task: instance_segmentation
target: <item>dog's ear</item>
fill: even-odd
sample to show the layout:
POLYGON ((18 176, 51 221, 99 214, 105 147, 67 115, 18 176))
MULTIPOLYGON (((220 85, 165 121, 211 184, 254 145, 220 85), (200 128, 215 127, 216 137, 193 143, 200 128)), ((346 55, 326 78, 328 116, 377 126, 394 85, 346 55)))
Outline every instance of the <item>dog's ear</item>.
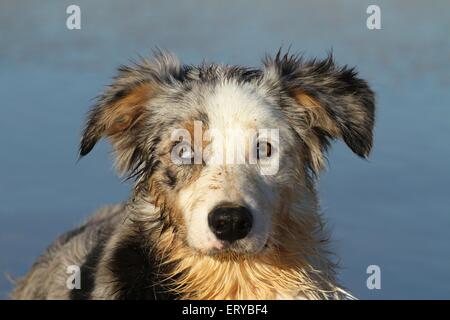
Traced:
POLYGON ((144 156, 141 147, 145 144, 139 143, 143 127, 149 118, 151 101, 166 87, 181 81, 186 70, 173 55, 158 51, 155 55, 155 59, 151 61, 145 59, 130 66, 123 66, 119 68, 119 74, 115 77, 113 82, 98 99, 96 104, 90 112, 82 135, 79 152, 81 157, 89 153, 100 139, 106 137, 112 143, 116 156, 116 166, 120 174, 134 170, 139 161, 139 156, 144 156))
POLYGON ((327 149, 331 140, 339 138, 343 140, 354 153, 361 157, 367 157, 372 147, 375 105, 373 92, 365 81, 359 78, 354 68, 342 67, 336 67, 331 54, 325 59, 321 61, 316 60, 304 61, 301 57, 285 55, 281 56, 279 52, 274 59, 265 60, 266 75, 278 77, 278 83, 282 86, 284 111, 286 112, 293 127, 302 138, 309 150, 310 167, 316 174, 323 167, 324 159, 324 153, 327 149))
POLYGON ((154 89, 150 83, 142 83, 129 88, 124 88, 112 94, 108 92, 105 97, 100 98, 98 103, 89 114, 87 124, 82 135, 80 147, 80 156, 84 156, 91 151, 99 139, 103 137, 109 137, 113 144, 123 139, 126 132, 138 126, 144 117, 146 104, 155 93, 154 89))

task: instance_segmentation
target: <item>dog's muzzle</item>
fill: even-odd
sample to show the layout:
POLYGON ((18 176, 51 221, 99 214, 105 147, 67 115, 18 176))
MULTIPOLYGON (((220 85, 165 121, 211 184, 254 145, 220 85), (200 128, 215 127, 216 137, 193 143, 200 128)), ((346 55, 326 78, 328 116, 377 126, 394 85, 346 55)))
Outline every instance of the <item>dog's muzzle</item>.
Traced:
POLYGON ((242 206, 235 206, 228 204, 218 206, 211 211, 208 216, 208 223, 211 230, 219 240, 223 240, 232 243, 247 236, 251 229, 253 222, 253 218, 250 210, 242 206))

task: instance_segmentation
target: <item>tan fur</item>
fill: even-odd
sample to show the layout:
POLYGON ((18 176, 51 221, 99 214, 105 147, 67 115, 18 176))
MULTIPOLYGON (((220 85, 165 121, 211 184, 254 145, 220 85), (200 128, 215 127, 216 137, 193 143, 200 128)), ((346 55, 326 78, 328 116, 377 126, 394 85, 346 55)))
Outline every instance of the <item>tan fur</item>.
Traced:
MULTIPOLYGON (((183 243, 174 230, 170 228, 162 234, 157 245, 157 249, 164 263, 172 265, 171 272, 166 276, 173 281, 174 290, 184 299, 274 299, 279 296, 295 298, 300 297, 312 299, 325 299, 339 296, 340 292, 334 285, 334 280, 327 272, 321 273, 314 268, 306 256, 310 254, 320 260, 322 255, 318 252, 314 252, 319 245, 311 235, 304 234, 299 238, 295 233, 302 234, 302 230, 316 229, 318 223, 311 214, 305 221, 300 222, 285 218, 292 227, 285 229, 280 221, 278 233, 292 235, 284 238, 282 243, 272 243, 270 250, 263 254, 251 255, 236 255, 229 253, 213 256, 205 255, 192 250, 183 243), (306 251, 299 252, 299 240, 304 241, 303 248, 310 248, 306 251)), ((328 261, 319 261, 331 270, 333 265, 328 261)))
MULTIPOLYGON (((176 205, 177 193, 165 191, 160 187, 158 175, 152 177, 149 183, 149 202, 168 213, 167 227, 156 241, 156 254, 165 266, 164 270, 170 270, 166 275, 171 288, 183 299, 274 299, 278 297, 289 298, 325 299, 342 297, 343 293, 336 285, 334 274, 335 265, 329 260, 326 250, 327 239, 322 236, 324 232, 321 217, 317 212, 317 205, 313 186, 308 184, 304 170, 299 170, 294 173, 297 187, 305 191, 295 190, 288 186, 280 192, 277 207, 272 219, 273 230, 266 249, 260 253, 245 255, 227 252, 211 256, 191 248, 185 241, 186 226, 181 211, 176 205), (314 204, 304 207, 295 204, 297 200, 303 203, 307 199, 296 199, 299 193, 305 195, 314 204)), ((292 158, 297 163, 296 168, 301 168, 302 159, 300 154, 292 158)), ((199 175, 194 175, 186 185, 194 184, 199 175)))
POLYGON ((116 157, 115 162, 115 166, 119 174, 123 174, 127 171, 134 149, 132 148, 133 142, 129 140, 124 132, 138 129, 140 124, 144 123, 145 113, 144 111, 149 100, 158 93, 154 86, 148 83, 143 83, 134 88, 122 98, 107 106, 103 112, 99 121, 98 127, 102 128, 102 136, 106 136, 111 142, 114 148, 116 157))
POLYGON ((106 128, 106 135, 111 136, 120 133, 129 128, 138 121, 143 109, 150 98, 155 93, 150 84, 142 84, 133 89, 130 93, 109 107, 111 109, 104 114, 103 122, 106 128))
POLYGON ((340 131, 332 120, 329 116, 324 108, 320 105, 318 101, 309 95, 302 91, 300 91, 295 94, 295 99, 298 105, 306 109, 309 117, 309 121, 310 127, 318 127, 326 131, 333 136, 336 137, 340 135, 340 131))
POLYGON ((170 271, 166 276, 174 291, 179 294, 181 299, 275 299, 279 297, 288 298, 326 299, 342 297, 341 289, 335 286, 334 271, 335 265, 327 259, 323 249, 328 240, 316 237, 324 231, 319 215, 313 210, 306 212, 300 208, 288 213, 288 208, 292 202, 295 194, 294 190, 288 188, 281 193, 278 207, 273 219, 274 230, 266 250, 261 253, 249 255, 239 255, 231 252, 227 252, 213 256, 201 253, 189 247, 183 240, 183 236, 179 229, 184 229, 184 223, 180 211, 173 207, 173 202, 167 197, 157 196, 155 204, 163 205, 166 210, 170 206, 172 223, 159 237, 156 246, 156 253, 162 263, 168 266, 170 271))
MULTIPOLYGON (((331 136, 335 138, 340 137, 341 133, 334 121, 330 118, 325 109, 321 106, 319 102, 308 94, 302 91, 295 91, 293 96, 299 107, 303 109, 307 118, 309 129, 318 128, 326 132, 331 136)), ((307 145, 310 152, 310 160, 315 172, 318 172, 325 167, 324 161, 324 157, 321 143, 317 135, 311 130, 305 133, 305 142, 307 145)))

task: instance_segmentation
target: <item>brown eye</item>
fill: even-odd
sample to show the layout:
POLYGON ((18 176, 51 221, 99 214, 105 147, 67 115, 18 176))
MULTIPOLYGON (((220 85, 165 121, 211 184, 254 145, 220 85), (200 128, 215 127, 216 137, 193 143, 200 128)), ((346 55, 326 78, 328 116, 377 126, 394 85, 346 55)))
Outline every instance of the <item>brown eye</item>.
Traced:
POLYGON ((266 142, 258 142, 257 145, 257 158, 258 160, 262 158, 262 159, 270 157, 272 154, 272 147, 270 143, 266 142))

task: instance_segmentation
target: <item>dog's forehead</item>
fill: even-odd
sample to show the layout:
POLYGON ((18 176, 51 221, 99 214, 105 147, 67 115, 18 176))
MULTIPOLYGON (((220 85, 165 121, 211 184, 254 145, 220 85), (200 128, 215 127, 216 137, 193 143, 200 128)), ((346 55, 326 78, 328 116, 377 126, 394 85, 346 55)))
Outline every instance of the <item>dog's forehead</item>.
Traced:
POLYGON ((239 128, 250 128, 257 129, 278 126, 282 123, 282 114, 277 107, 274 98, 267 94, 265 88, 257 83, 249 82, 240 82, 234 79, 227 79, 222 81, 217 81, 213 83, 194 83, 190 90, 177 93, 177 97, 174 105, 170 112, 179 120, 174 125, 191 121, 202 121, 204 126, 220 130, 239 128))
POLYGON ((252 83, 238 83, 233 80, 218 84, 205 98, 203 107, 208 117, 210 126, 219 129, 224 129, 236 127, 255 128, 262 127, 266 127, 274 120, 275 114, 273 106, 262 90, 252 83))

